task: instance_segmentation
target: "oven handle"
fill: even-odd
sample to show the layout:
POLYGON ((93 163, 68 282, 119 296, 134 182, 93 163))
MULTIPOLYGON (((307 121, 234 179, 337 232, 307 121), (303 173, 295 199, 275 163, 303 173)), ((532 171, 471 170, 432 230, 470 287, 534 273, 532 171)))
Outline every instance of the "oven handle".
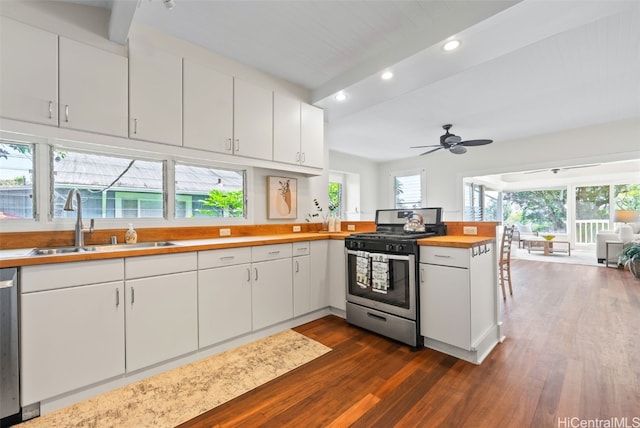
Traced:
MULTIPOLYGON (((387 255, 388 259, 391 260, 397 260, 410 261, 416 256, 414 255, 402 255, 388 254, 384 252, 375 252, 367 251, 367 253, 372 254, 383 254, 387 255)), ((351 250, 347 250, 347 254, 358 256, 358 251, 351 250)))

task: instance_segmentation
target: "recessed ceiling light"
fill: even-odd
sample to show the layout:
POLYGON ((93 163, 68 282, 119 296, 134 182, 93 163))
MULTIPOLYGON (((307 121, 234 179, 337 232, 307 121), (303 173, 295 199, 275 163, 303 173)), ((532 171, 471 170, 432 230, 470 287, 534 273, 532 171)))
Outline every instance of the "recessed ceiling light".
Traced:
POLYGON ((342 91, 340 91, 335 95, 335 99, 338 101, 345 101, 347 98, 347 94, 342 91))
POLYGON ((443 45, 443 50, 447 51, 451 51, 457 49, 461 44, 462 43, 458 40, 450 40, 443 45))
POLYGON ((388 80, 392 78, 393 77, 393 73, 390 71, 384 71, 386 72, 382 73, 381 78, 384 80, 388 80))

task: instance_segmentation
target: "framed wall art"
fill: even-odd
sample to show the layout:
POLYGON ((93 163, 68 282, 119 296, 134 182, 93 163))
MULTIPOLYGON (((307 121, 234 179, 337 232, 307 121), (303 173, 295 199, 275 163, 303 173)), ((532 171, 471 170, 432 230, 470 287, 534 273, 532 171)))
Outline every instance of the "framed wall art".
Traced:
POLYGON ((267 200, 267 219, 297 219, 297 180, 292 178, 273 176, 267 176, 267 189, 268 193, 267 200))

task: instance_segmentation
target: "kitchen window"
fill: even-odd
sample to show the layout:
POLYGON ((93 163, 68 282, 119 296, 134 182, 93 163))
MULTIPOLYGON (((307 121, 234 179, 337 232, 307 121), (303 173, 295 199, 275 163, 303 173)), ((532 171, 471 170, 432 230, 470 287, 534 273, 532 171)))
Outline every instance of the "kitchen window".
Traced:
POLYGON ((234 170, 191 165, 175 162, 175 218, 241 218, 246 217, 245 180, 246 174, 245 170, 234 170))
POLYGON ((392 174, 392 181, 394 200, 394 208, 398 209, 415 208, 423 207, 426 202, 426 198, 423 191, 425 170, 420 170, 418 171, 412 171, 396 174, 392 174))
POLYGON ((34 219, 35 215, 34 199, 35 189, 34 181, 35 149, 33 145, 1 140, 0 145, 0 222, 22 219, 34 219))
POLYGON ((164 218, 164 185, 163 162, 71 151, 53 148, 51 152, 51 162, 53 170, 51 210, 53 218, 75 218, 75 212, 65 211, 63 209, 69 190, 75 188, 79 190, 82 199, 83 217, 88 218, 164 218))

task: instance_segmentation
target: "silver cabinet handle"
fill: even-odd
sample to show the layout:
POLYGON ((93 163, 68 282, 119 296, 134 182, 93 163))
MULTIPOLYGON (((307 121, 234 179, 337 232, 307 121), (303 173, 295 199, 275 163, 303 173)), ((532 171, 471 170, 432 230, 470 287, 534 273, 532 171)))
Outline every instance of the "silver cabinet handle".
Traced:
POLYGON ((220 261, 227 261, 234 260, 235 256, 223 256, 225 257, 220 257, 220 261))
POLYGON ((120 296, 119 295, 119 290, 120 289, 116 288, 116 307, 120 306, 119 305, 120 296))
POLYGON ((305 163, 306 157, 304 151, 301 155, 301 163, 305 163))
POLYGON ((424 269, 420 269, 420 282, 423 283, 424 283, 424 269))
POLYGON ((299 263, 300 262, 296 261, 296 268, 295 272, 298 273, 299 273, 299 263))
POLYGON ((65 122, 69 123, 69 105, 65 105, 65 122))
POLYGON ((258 269, 256 268, 254 268, 255 276, 255 281, 258 281, 258 269))
POLYGON ((0 289, 7 288, 11 288, 14 284, 13 280, 3 280, 5 281, 0 281, 0 289))
POLYGON ((235 139, 234 150, 235 151, 239 151, 239 139, 235 139))
POLYGON ((277 251, 271 251, 267 253, 270 255, 278 255, 280 252, 280 250, 275 250, 277 251))
POLYGON ((233 150, 232 139, 230 138, 228 139, 227 140, 227 149, 228 151, 232 151, 233 150))
POLYGON ((296 157, 296 162, 300 162, 301 160, 301 153, 299 152, 297 152, 296 157))
POLYGON ((133 119, 134 125, 133 134, 137 134, 137 118, 135 118, 133 119))
POLYGON ((131 305, 133 305, 135 300, 135 294, 134 289, 135 288, 131 287, 131 305))
POLYGON ((53 101, 49 101, 49 119, 52 119, 53 109, 53 101))
POLYGON ((251 281, 251 277, 250 270, 251 269, 247 268, 247 282, 250 282, 251 281))
POLYGON ((451 256, 449 255, 443 255, 435 254, 434 257, 443 258, 451 258, 451 256))

